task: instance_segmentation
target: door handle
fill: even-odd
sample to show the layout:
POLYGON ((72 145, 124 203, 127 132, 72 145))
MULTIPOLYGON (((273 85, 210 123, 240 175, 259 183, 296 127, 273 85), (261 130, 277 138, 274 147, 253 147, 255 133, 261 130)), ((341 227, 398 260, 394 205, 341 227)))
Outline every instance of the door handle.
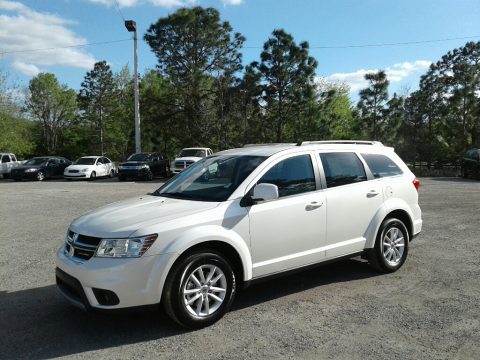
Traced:
POLYGON ((315 201, 308 204, 305 206, 305 210, 308 211, 314 210, 321 207, 323 204, 323 202, 317 202, 315 201))
POLYGON ((367 193, 367 198, 371 198, 376 196, 379 195, 379 192, 375 191, 376 190, 371 190, 371 191, 367 193))

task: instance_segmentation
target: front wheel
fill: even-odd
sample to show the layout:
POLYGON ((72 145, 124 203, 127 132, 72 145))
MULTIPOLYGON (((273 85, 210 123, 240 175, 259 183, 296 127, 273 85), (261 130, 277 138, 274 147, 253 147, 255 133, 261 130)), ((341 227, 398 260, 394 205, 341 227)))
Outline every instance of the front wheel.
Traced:
POLYGON ((94 171, 92 171, 90 176, 90 180, 93 181, 96 179, 96 172, 94 171))
POLYGON ((36 176, 37 180, 40 181, 44 181, 46 177, 44 172, 43 171, 39 171, 36 176))
POLYGON ((165 284, 162 302, 167 314, 175 321, 185 327, 195 329, 211 325, 220 319, 229 309, 235 296, 236 290, 235 274, 231 267, 221 254, 205 251, 199 251, 183 258, 174 267, 170 273, 165 284))
POLYGON ((394 272, 402 266, 406 259, 408 254, 409 234, 405 225, 402 221, 396 218, 387 218, 382 224, 376 239, 375 247, 367 252, 367 257, 369 262, 372 267, 381 272, 394 272))

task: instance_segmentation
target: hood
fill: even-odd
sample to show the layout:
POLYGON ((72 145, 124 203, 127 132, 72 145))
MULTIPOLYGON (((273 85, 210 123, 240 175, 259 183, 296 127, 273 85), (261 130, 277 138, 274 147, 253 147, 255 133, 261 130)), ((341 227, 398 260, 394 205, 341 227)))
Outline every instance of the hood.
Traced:
POLYGON ((206 202, 175 199, 149 195, 139 197, 125 200, 111 204, 88 213, 74 220, 71 226, 72 231, 89 236, 110 238, 119 237, 127 237, 136 231, 141 230, 142 228, 211 209, 219 204, 215 202, 206 202))
POLYGON ((191 161, 196 162, 204 158, 202 157, 178 157, 180 158, 175 158, 175 161, 191 161))
POLYGON ((136 166, 145 164, 149 164, 149 162, 147 161, 128 161, 121 163, 120 166, 136 166))
POLYGON ((32 168, 39 169, 45 167, 45 164, 37 165, 25 165, 24 164, 14 167, 15 170, 24 170, 32 168))
POLYGON ((94 166, 95 165, 71 165, 67 167, 66 166, 65 171, 72 170, 81 170, 86 168, 88 169, 94 166))

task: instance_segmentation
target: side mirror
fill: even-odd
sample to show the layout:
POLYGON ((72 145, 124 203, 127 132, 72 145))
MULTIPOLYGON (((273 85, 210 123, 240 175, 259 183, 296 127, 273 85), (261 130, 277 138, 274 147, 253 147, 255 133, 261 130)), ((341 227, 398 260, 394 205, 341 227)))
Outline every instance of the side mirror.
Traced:
POLYGON ((269 201, 279 199, 278 186, 270 183, 263 183, 261 184, 257 184, 254 189, 253 193, 252 200, 256 202, 261 201, 269 201))

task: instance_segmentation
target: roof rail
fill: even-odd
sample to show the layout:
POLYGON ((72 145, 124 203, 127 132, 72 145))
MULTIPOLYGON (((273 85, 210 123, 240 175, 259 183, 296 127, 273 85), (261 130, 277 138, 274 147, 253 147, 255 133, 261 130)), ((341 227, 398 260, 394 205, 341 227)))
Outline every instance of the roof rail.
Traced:
POLYGON ((299 145, 296 143, 261 143, 259 144, 245 144, 243 147, 243 148, 252 147, 271 146, 292 146, 299 145))
POLYGON ((381 142, 377 141, 354 140, 328 140, 326 141, 306 141, 298 142, 296 145, 298 146, 314 144, 348 144, 363 145, 367 145, 384 146, 381 142))

